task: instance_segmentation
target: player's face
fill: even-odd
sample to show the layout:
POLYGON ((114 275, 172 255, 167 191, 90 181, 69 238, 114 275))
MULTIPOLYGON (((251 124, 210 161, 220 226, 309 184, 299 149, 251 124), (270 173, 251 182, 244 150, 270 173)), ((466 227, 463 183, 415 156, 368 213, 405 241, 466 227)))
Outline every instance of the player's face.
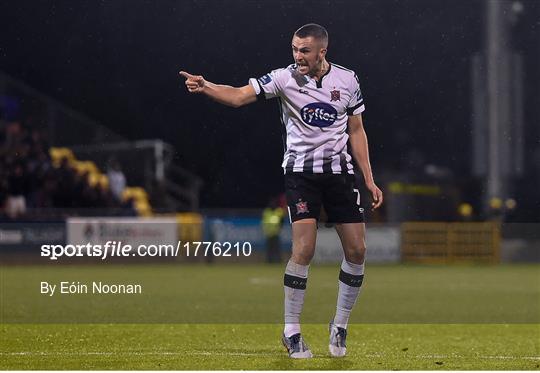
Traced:
POLYGON ((326 48, 317 40, 312 37, 301 38, 294 36, 292 40, 292 49, 294 61, 297 65, 297 71, 303 75, 315 75, 320 71, 326 52, 326 48))

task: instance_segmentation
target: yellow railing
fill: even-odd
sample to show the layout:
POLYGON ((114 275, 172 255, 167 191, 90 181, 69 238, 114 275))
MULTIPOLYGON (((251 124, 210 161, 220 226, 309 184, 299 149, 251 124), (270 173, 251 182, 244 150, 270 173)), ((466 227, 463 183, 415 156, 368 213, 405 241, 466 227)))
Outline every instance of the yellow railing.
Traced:
POLYGON ((176 216, 179 231, 178 232, 178 236, 180 241, 184 242, 203 241, 203 232, 204 220, 201 214, 197 213, 191 213, 177 213, 176 216))

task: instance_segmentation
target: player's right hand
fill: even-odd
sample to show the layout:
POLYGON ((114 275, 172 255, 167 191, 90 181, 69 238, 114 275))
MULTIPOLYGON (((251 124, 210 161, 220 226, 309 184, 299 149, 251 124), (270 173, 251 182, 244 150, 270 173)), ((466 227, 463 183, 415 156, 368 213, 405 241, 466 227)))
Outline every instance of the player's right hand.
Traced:
POLYGON ((204 89, 206 83, 205 79, 201 76, 199 74, 198 76, 192 75, 184 71, 180 71, 179 74, 185 78, 186 78, 185 84, 189 92, 194 93, 201 93, 204 89))

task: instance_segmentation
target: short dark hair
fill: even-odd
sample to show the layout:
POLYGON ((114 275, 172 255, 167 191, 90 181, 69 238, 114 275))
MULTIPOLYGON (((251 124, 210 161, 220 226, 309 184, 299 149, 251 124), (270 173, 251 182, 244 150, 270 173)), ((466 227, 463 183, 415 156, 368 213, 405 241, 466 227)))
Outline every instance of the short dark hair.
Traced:
POLYGON ((320 40, 326 43, 328 42, 328 33, 326 29, 322 26, 314 23, 311 23, 304 25, 297 30, 294 35, 300 38, 312 37, 316 39, 320 40))

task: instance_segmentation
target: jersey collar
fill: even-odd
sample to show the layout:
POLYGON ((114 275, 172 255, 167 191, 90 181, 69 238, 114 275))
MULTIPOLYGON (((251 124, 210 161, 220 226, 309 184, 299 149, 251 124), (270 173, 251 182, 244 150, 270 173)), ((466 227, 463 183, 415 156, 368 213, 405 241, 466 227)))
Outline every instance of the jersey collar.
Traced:
POLYGON ((331 63, 327 61, 328 63, 328 69, 319 80, 316 80, 316 87, 318 88, 322 88, 322 84, 323 78, 329 74, 331 69, 332 65, 331 63))

